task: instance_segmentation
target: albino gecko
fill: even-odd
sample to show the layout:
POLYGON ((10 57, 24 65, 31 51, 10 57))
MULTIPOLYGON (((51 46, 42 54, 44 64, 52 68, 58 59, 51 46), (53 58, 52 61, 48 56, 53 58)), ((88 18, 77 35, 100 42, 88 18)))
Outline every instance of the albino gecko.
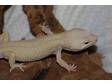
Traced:
POLYGON ((71 51, 80 51, 89 47, 95 44, 97 39, 95 35, 85 30, 81 29, 74 29, 57 34, 54 34, 48 29, 43 26, 42 30, 44 30, 44 32, 48 34, 47 36, 39 37, 40 38, 35 38, 31 40, 12 41, 9 41, 8 38, 8 33, 4 33, 0 36, 2 41, 0 44, 0 54, 1 54, 0 58, 4 58, 9 60, 10 67, 10 72, 14 69, 18 67, 21 71, 25 71, 22 69, 26 66, 22 64, 23 63, 19 64, 15 63, 15 61, 19 61, 23 62, 32 61, 41 60, 41 59, 46 57, 50 55, 51 54, 56 54, 56 60, 59 65, 64 68, 70 72, 71 71, 75 71, 76 66, 73 64, 67 64, 61 57, 61 50, 63 49, 71 51))

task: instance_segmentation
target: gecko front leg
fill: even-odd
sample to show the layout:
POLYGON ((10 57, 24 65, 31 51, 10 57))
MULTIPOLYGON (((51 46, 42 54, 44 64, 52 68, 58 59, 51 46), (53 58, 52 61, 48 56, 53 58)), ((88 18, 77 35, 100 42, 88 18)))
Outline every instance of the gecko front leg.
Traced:
POLYGON ((50 29, 48 25, 45 24, 47 23, 44 23, 41 25, 40 26, 43 32, 47 34, 48 35, 53 35, 53 33, 50 29))
POLYGON ((78 67, 73 64, 67 64, 61 57, 61 50, 63 49, 58 49, 58 51, 56 53, 56 59, 58 64, 67 70, 69 71, 67 72, 73 71, 77 71, 75 69, 78 67))
POLYGON ((6 52, 9 57, 9 63, 11 68, 10 69, 10 73, 13 69, 18 68, 22 71, 24 72, 23 67, 25 67, 25 65, 21 64, 15 64, 15 58, 16 54, 13 52, 9 52, 11 51, 7 52, 6 52))

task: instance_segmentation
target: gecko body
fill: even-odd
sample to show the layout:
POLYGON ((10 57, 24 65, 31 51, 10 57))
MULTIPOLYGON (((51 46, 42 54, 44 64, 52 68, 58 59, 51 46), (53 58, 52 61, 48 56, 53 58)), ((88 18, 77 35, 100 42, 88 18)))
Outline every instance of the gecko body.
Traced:
POLYGON ((41 60, 41 59, 46 57, 50 55, 51 54, 56 54, 56 59, 58 64, 62 67, 68 70, 69 71, 74 71, 76 67, 74 64, 70 64, 70 65, 65 62, 61 57, 61 50, 64 49, 72 51, 80 51, 89 47, 95 44, 96 42, 96 36, 91 33, 86 31, 82 29, 74 29, 57 34, 54 34, 48 29, 43 28, 43 30, 49 35, 41 37, 32 39, 30 40, 13 41, 9 41, 7 33, 4 33, 0 36, 2 41, 0 45, 0 54, 2 54, 1 58, 4 58, 9 60, 10 67, 10 72, 15 68, 20 68, 24 72, 23 67, 26 67, 22 64, 18 64, 14 62, 16 61, 20 61, 23 62, 32 61, 41 60))

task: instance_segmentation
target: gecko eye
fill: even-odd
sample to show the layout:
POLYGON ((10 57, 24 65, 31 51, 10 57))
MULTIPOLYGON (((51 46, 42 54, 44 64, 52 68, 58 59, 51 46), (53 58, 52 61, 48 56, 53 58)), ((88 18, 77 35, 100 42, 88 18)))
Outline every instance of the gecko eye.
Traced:
POLYGON ((85 42, 84 43, 84 44, 88 44, 90 42, 87 41, 85 42))

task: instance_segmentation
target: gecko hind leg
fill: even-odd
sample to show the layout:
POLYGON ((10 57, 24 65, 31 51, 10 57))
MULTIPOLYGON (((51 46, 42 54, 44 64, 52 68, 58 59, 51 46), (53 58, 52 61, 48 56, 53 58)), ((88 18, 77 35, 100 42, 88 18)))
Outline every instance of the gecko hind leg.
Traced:
POLYGON ((9 63, 11 68, 10 69, 10 73, 13 69, 18 68, 22 71, 24 72, 24 69, 22 69, 26 66, 22 64, 16 64, 15 62, 15 58, 16 54, 13 52, 7 52, 9 56, 9 63))

